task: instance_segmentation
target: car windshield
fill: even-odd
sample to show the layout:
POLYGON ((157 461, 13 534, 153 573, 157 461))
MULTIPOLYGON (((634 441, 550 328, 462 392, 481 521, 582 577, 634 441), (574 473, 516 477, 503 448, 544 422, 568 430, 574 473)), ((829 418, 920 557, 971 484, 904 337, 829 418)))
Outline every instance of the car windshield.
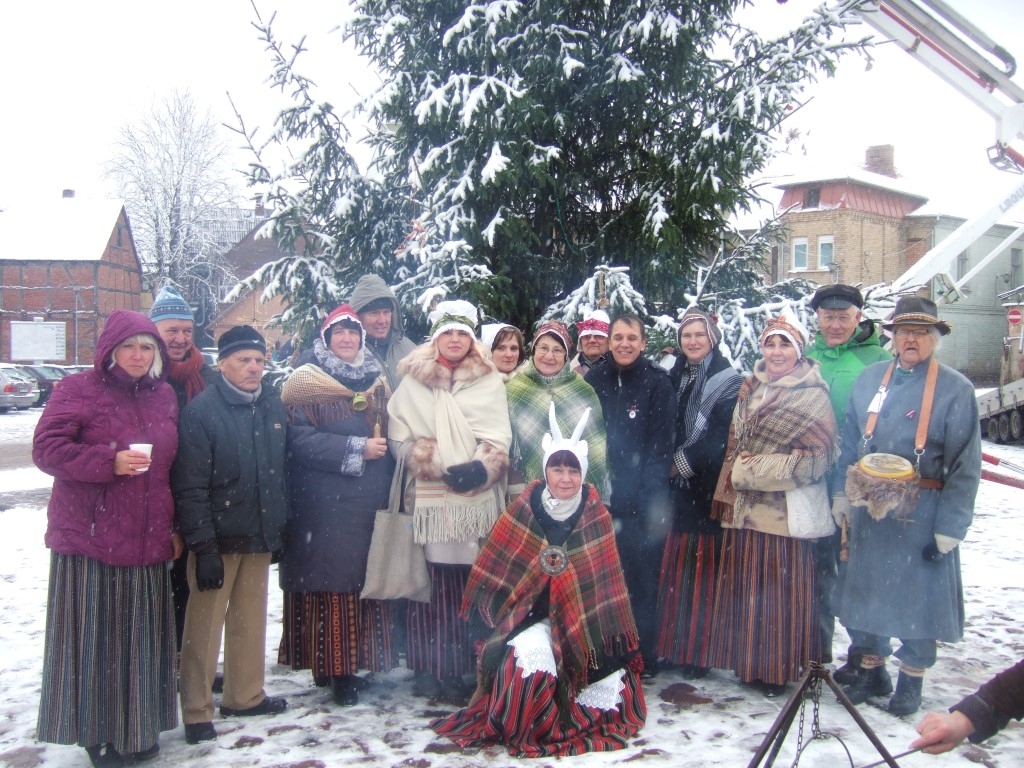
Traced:
POLYGON ((0 369, 10 378, 29 383, 34 385, 35 381, 30 375, 12 366, 4 366, 0 369))

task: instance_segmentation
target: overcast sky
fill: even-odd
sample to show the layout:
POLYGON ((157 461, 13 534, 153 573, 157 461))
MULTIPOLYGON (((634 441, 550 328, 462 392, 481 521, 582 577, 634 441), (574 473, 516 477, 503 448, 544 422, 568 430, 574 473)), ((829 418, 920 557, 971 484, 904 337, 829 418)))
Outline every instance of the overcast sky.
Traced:
MULTIPOLYGON (((279 102, 265 84, 270 62, 251 23, 256 18, 251 0, 182 0, 161 4, 124 0, 84 3, 74 0, 32 3, 7 3, 0 12, 0 60, 4 118, 0 122, 0 207, 19 205, 22 201, 59 196, 62 188, 74 188, 81 197, 106 196, 112 191, 100 175, 122 125, 145 112, 154 101, 175 88, 186 89, 221 121, 235 123, 225 94, 229 91, 249 124, 268 127, 279 102)), ((935 207, 968 217, 1014 184, 1015 179, 989 169, 984 150, 993 143, 994 121, 904 53, 889 46, 874 52, 870 71, 857 56, 845 59, 836 77, 810 89, 811 103, 792 118, 792 125, 805 133, 807 154, 799 159, 811 167, 860 164, 869 144, 892 143, 896 148, 896 167, 909 183, 931 197, 935 207)), ((316 0, 289 0, 277 14, 274 31, 285 42, 307 37, 302 71, 317 80, 323 97, 337 105, 351 101, 355 92, 367 93, 375 86, 353 53, 345 50, 335 26, 343 19, 343 4, 316 0)), ((953 6, 1024 62, 1024 17, 1017 0, 947 0, 953 6)), ((755 0, 751 21, 762 34, 782 34, 817 5, 811 0, 755 0)), ((254 0, 266 20, 275 9, 265 0, 254 0)), ((789 159, 776 168, 789 170, 795 163, 789 159)))

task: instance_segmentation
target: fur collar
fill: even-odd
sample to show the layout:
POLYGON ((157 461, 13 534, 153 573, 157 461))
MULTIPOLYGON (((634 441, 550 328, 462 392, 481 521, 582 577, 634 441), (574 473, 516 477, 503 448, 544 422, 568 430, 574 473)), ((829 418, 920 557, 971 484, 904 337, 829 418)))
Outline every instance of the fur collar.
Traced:
POLYGON ((476 381, 497 370, 487 354, 485 347, 479 342, 475 340, 466 358, 453 370, 437 361, 438 351, 433 341, 422 344, 415 349, 398 364, 399 375, 408 375, 430 389, 441 388, 452 392, 456 383, 467 384, 476 381))

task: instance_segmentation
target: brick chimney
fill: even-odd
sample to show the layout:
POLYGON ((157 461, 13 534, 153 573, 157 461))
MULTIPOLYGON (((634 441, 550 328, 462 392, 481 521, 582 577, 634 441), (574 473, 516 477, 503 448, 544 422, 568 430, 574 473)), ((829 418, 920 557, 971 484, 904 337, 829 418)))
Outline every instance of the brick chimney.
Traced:
POLYGON ((75 197, 75 190, 71 189, 64 189, 62 192, 62 199, 69 199, 75 197))
POLYGON ((865 170, 874 173, 886 176, 893 178, 897 178, 894 162, 894 146, 890 144, 882 145, 871 146, 867 148, 865 158, 865 170))

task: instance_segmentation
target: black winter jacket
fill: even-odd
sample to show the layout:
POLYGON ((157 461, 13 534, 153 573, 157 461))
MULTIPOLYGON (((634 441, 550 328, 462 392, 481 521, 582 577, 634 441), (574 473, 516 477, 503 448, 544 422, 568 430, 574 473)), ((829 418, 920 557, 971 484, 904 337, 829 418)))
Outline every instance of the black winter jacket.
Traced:
POLYGON ((274 389, 264 384, 259 398, 251 404, 221 378, 191 401, 182 412, 179 427, 179 449, 170 479, 175 499, 177 525, 189 549, 198 553, 213 551, 236 554, 275 552, 283 549, 283 534, 288 516, 288 494, 286 484, 287 421, 284 407, 274 389))
POLYGON ((601 403, 607 434, 608 466, 612 489, 609 510, 615 519, 645 515, 649 526, 656 529, 669 522, 669 473, 675 419, 674 392, 667 372, 643 356, 626 368, 621 368, 610 358, 593 368, 584 378, 594 389, 601 403))

